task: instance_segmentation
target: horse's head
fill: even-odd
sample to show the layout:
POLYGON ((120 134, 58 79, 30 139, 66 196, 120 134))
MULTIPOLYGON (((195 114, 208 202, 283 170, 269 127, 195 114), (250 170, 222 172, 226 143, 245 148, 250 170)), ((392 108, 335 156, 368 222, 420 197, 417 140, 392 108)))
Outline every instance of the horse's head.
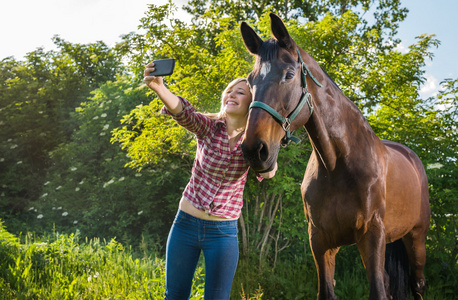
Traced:
POLYGON ((242 21, 241 28, 242 36, 246 47, 250 53, 256 56, 256 61, 252 71, 248 76, 248 80, 253 97, 253 101, 247 123, 246 134, 242 145, 243 155, 255 172, 265 172, 273 169, 277 160, 278 153, 281 144, 292 138, 289 133, 306 123, 311 114, 312 108, 308 93, 305 97, 305 86, 302 82, 306 78, 301 72, 302 66, 299 51, 294 40, 290 36, 282 20, 274 14, 270 14, 271 22, 271 29, 274 39, 263 41, 250 26, 242 21))

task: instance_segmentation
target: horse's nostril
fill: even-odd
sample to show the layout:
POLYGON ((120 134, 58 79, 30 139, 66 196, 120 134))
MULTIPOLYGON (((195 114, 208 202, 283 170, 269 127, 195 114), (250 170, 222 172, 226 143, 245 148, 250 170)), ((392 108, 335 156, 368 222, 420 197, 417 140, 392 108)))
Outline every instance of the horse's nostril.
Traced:
POLYGON ((263 142, 261 142, 259 148, 259 157, 262 162, 265 162, 268 158, 269 153, 267 145, 263 142))

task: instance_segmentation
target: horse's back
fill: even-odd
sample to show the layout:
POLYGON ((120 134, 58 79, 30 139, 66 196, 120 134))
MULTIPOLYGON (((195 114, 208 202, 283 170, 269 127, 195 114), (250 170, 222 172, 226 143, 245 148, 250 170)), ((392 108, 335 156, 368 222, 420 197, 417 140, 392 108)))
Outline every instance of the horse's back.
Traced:
POLYGON ((429 226, 429 217, 430 213, 427 176, 421 160, 412 150, 405 146, 388 140, 382 140, 387 149, 386 203, 386 211, 384 220, 387 237, 387 241, 393 241, 403 236, 414 227, 420 227, 429 226))
POLYGON ((427 176, 423 165, 419 157, 415 153, 415 152, 406 146, 392 141, 386 140, 382 140, 383 144, 386 146, 391 157, 395 156, 399 156, 401 160, 405 159, 412 167, 418 179, 421 183, 421 185, 426 184, 427 189, 427 176))

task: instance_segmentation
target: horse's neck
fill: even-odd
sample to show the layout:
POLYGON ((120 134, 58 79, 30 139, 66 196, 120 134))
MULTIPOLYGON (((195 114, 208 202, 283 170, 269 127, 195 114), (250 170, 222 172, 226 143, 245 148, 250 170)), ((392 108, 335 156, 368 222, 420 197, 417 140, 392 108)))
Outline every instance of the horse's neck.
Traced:
MULTIPOLYGON (((312 116, 305 126, 314 149, 320 157, 321 162, 328 171, 334 170, 339 159, 351 164, 353 159, 359 159, 353 155, 362 151, 370 151, 371 145, 364 145, 374 138, 378 139, 365 119, 360 111, 320 69, 319 77, 324 79, 321 80, 324 85, 322 88, 316 87, 309 89, 312 95, 315 108, 312 116)), ((314 83, 310 79, 310 85, 314 83)))

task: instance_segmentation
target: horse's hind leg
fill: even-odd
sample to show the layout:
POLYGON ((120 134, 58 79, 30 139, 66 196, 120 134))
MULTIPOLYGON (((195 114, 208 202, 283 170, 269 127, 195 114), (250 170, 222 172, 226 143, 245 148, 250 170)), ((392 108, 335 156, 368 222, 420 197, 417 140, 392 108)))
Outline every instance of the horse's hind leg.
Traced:
POLYGON ((410 282, 411 290, 414 296, 414 300, 422 300, 425 291, 425 287, 426 283, 423 271, 425 266, 426 260, 426 249, 425 244, 426 230, 419 228, 415 228, 402 238, 408 255, 411 269, 410 282))

